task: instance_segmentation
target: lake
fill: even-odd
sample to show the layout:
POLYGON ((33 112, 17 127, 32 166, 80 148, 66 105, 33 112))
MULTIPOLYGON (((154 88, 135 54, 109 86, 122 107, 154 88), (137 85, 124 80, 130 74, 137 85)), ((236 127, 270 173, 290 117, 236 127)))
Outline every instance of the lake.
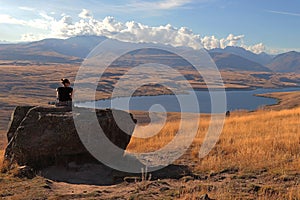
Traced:
MULTIPOLYGON (((192 94, 191 93, 187 94, 177 95, 178 99, 173 95, 146 96, 130 97, 132 98, 125 97, 115 98, 111 100, 101 100, 94 102, 89 102, 79 103, 75 105, 81 107, 100 108, 111 108, 125 110, 133 110, 148 111, 150 108, 152 112, 190 112, 192 113, 199 112, 199 110, 195 108, 195 101, 192 101, 192 94), (179 106, 184 104, 184 106, 182 107, 179 106), (178 100, 180 98, 180 104, 178 100)), ((283 88, 269 89, 261 88, 253 90, 226 90, 227 107, 224 111, 229 110, 231 111, 236 110, 255 110, 265 105, 269 105, 276 104, 277 100, 272 98, 260 97, 254 95, 257 94, 263 94, 268 93, 277 92, 300 91, 300 87, 292 87, 288 88, 283 88)), ((200 113, 212 113, 211 104, 211 100, 209 91, 195 91, 198 100, 198 104, 200 108, 200 113)), ((215 114, 216 113, 223 113, 225 108, 218 108, 218 107, 213 110, 215 114)), ((213 91, 212 93, 218 94, 221 91, 213 91)))

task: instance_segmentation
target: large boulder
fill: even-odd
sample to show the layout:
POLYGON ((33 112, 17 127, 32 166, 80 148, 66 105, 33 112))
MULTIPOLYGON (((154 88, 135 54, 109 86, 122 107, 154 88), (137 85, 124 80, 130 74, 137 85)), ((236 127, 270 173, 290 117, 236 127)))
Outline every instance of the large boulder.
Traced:
MULTIPOLYGON (((37 169, 57 164, 63 162, 67 163, 75 161, 93 162, 97 161, 90 154, 82 143, 76 129, 74 122, 74 111, 67 107, 44 107, 18 106, 13 112, 9 128, 7 133, 8 143, 5 154, 5 161, 11 163, 16 163, 21 166, 26 165, 31 167, 37 169)), ((99 124, 109 140, 121 149, 125 150, 131 139, 131 135, 124 132, 117 124, 113 116, 113 111, 109 109, 101 110, 83 108, 80 110, 86 113, 95 113, 99 124)), ((128 122, 127 132, 132 133, 136 123, 131 114, 123 111, 116 111, 123 116, 129 115, 130 122, 128 122)), ((81 112, 77 112, 76 115, 81 115, 81 112)))

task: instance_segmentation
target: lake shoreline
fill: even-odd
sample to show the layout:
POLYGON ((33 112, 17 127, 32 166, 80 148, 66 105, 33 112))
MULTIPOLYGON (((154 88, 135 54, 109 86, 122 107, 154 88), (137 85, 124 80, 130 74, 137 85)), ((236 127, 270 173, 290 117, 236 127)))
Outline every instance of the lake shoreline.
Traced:
MULTIPOLYGON (((232 87, 226 88, 209 88, 211 89, 205 88, 193 88, 195 92, 196 91, 221 91, 223 90, 227 92, 228 91, 251 91, 259 89, 276 89, 293 88, 299 88, 300 90, 300 86, 295 86, 277 87, 254 87, 248 86, 250 87, 240 88, 236 88, 232 87)), ((115 98, 108 97, 98 98, 94 100, 88 100, 78 101, 75 103, 84 103, 96 101, 109 100, 116 98, 120 98, 125 97, 127 96, 122 96, 118 97, 113 97, 115 98)), ((176 94, 172 93, 156 94, 147 94, 147 93, 143 95, 134 95, 131 97, 141 97, 146 96, 144 97, 151 96, 155 96, 169 95, 171 96, 176 94)), ((189 94, 186 92, 184 92, 180 94, 189 94)))
MULTIPOLYGON (((211 114, 211 101, 210 92, 226 91, 227 105, 226 110, 232 111, 241 110, 253 111, 261 109, 263 107, 269 107, 277 105, 281 102, 280 98, 269 95, 265 95, 269 93, 284 92, 288 92, 299 91, 300 87, 290 87, 270 88, 254 87, 250 89, 237 89, 229 88, 223 89, 217 88, 194 90, 197 96, 201 113, 211 114), (265 100, 270 99, 274 100, 276 101, 265 100)), ((183 111, 178 109, 178 104, 174 104, 175 99, 171 97, 175 94, 165 94, 151 95, 135 95, 131 97, 119 97, 102 99, 94 101, 86 101, 76 102, 76 106, 83 107, 96 107, 101 109, 106 108, 111 108, 111 100, 115 101, 115 105, 119 106, 126 105, 123 103, 129 100, 132 106, 130 110, 139 110, 144 111, 149 109, 151 105, 158 104, 166 104, 167 108, 165 108, 167 112, 195 112, 191 109, 192 105, 186 110, 183 111)), ((191 95, 187 92, 178 95, 183 95, 182 97, 189 100, 189 97, 184 95, 191 95)), ((214 109, 213 113, 222 113, 227 112, 224 110, 220 111, 214 109)), ((124 107, 114 107, 114 109, 121 109, 124 107)))

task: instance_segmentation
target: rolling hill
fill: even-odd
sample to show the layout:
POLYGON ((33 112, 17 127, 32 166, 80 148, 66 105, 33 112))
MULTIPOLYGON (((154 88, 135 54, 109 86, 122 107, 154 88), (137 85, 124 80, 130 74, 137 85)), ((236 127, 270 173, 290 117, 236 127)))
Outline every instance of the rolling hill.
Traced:
POLYGON ((285 53, 276 56, 267 66, 272 70, 278 72, 293 72, 300 73, 300 53, 298 52, 293 51, 285 53))
POLYGON ((88 54, 95 46, 105 39, 105 37, 91 36, 80 36, 66 39, 46 39, 39 41, 29 43, 11 44, 4 44, 0 45, 0 60, 13 61, 28 61, 42 63, 80 63, 88 54))
MULTIPOLYGON (((66 39, 46 39, 39 41, 27 43, 7 44, 0 44, 0 60, 2 60, 2 64, 9 63, 22 63, 23 65, 38 64, 44 65, 54 63, 59 63, 80 64, 91 51, 100 43, 106 39, 106 37, 100 36, 78 36, 66 39)), ((300 73, 300 52, 289 52, 275 56, 264 53, 257 54, 240 47, 227 47, 224 49, 213 49, 208 51, 218 67, 223 70, 227 69, 239 71, 260 71, 291 72, 295 72, 300 73)), ((154 52, 149 52, 145 51, 145 56, 150 57, 154 52)), ((170 62, 175 62, 175 60, 170 60, 170 62)))
POLYGON ((210 50, 208 51, 211 53, 227 53, 236 55, 247 59, 251 61, 256 62, 262 65, 265 65, 271 62, 274 56, 268 54, 263 52, 264 53, 256 54, 241 47, 227 46, 229 47, 223 48, 225 49, 218 48, 210 50))
POLYGON ((247 59, 237 55, 228 53, 210 53, 210 55, 216 64, 219 69, 227 69, 239 71, 241 70, 244 71, 263 71, 267 72, 271 71, 270 69, 258 63, 247 59))

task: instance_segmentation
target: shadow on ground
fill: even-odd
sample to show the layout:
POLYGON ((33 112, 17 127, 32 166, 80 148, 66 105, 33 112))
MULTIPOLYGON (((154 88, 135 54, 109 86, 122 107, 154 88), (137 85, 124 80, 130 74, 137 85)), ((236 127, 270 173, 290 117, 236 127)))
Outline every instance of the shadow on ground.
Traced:
POLYGON ((120 183, 125 181, 128 182, 133 182, 140 181, 144 179, 149 179, 153 180, 162 179, 179 179, 185 176, 191 175, 192 173, 187 166, 181 165, 170 165, 160 170, 145 174, 137 174, 121 172, 110 168, 100 163, 88 163, 77 165, 74 161, 66 166, 52 166, 41 170, 40 173, 41 176, 54 181, 71 183, 72 184, 79 184, 102 185, 112 185, 120 183))

